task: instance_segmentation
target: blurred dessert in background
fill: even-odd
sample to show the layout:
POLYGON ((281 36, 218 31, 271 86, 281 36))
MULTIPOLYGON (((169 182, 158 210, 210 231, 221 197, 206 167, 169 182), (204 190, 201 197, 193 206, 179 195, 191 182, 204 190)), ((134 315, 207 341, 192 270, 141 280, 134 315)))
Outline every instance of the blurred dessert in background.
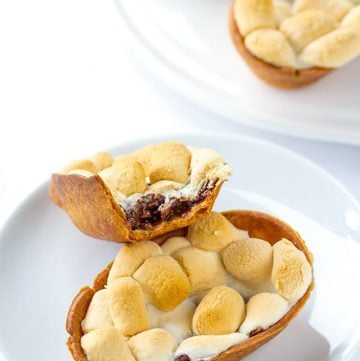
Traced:
POLYGON ((271 85, 282 88, 295 88, 309 84, 319 79, 333 70, 343 66, 360 55, 360 6, 346 0, 297 0, 293 1, 277 0, 234 0, 231 6, 229 23, 233 41, 240 54, 252 70, 263 80, 271 85))

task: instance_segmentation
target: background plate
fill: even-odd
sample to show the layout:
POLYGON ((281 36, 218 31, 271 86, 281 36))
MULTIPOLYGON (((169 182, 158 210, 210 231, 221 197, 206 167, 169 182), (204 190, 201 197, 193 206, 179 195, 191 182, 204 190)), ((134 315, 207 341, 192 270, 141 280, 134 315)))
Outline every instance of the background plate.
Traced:
MULTIPOLYGON (((239 208, 263 210, 281 218, 299 230, 315 257, 316 288, 301 315, 282 333, 247 359, 260 361, 283 360, 302 361, 347 360, 359 339, 359 311, 360 298, 357 289, 360 283, 358 262, 360 258, 359 242, 360 208, 343 187, 329 175, 307 160, 285 149, 266 142, 250 138, 208 135, 181 136, 172 134, 167 138, 178 139, 191 145, 213 147, 227 159, 234 172, 230 182, 225 184, 216 204, 216 210, 239 208)), ((8 221, 0 235, 0 350, 6 361, 58 361, 71 360, 65 346, 66 336, 64 326, 68 307, 80 287, 91 283, 96 274, 113 259, 119 248, 118 244, 92 239, 79 232, 73 225, 66 214, 50 202, 46 183, 27 198, 8 221)), ((122 145, 113 149, 114 153, 125 153, 151 142, 159 142, 164 138, 152 138, 122 145)))
POLYGON ((332 73, 320 81, 308 87, 291 91, 280 90, 266 85, 251 72, 242 60, 232 44, 227 25, 230 1, 220 0, 184 0, 180 1, 158 0, 116 0, 125 25, 131 35, 131 43, 136 44, 136 50, 142 62, 174 89, 204 107, 242 123, 284 133, 311 138, 360 144, 360 103, 358 99, 359 86, 356 76, 360 69, 360 59, 332 73))

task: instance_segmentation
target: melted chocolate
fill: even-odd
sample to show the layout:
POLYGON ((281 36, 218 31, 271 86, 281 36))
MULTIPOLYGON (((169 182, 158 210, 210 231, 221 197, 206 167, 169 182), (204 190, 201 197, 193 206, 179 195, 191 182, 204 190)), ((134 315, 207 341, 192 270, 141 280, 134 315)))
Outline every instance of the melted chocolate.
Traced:
POLYGON ((191 361, 191 359, 186 355, 180 355, 182 356, 178 356, 175 360, 176 361, 191 361))
POLYGON ((262 328, 258 328, 250 332, 249 337, 252 337, 264 331, 264 329, 262 328))
POLYGON ((188 212, 193 206, 205 200, 206 198, 216 185, 217 180, 213 182, 207 181, 200 189, 194 199, 189 199, 183 196, 179 197, 171 197, 166 203, 164 196, 160 194, 148 194, 138 199, 134 206, 126 211, 126 217, 132 229, 143 229, 150 230, 162 221, 167 221, 175 217, 182 216, 188 212))

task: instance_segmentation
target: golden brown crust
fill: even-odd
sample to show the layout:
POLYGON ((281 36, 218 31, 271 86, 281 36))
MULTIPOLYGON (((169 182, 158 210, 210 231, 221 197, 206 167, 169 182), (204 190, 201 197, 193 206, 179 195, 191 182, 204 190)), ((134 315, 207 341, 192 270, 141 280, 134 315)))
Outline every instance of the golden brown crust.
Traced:
POLYGON ((313 67, 306 69, 302 69, 278 67, 263 61, 254 56, 244 45, 244 37, 240 34, 234 15, 234 0, 231 5, 229 20, 229 27, 233 42, 239 53, 254 73, 264 81, 269 84, 276 87, 288 89, 301 87, 309 84, 321 78, 330 72, 332 69, 313 67))
MULTIPOLYGON (((313 257, 298 233, 287 224, 280 220, 270 215, 257 211, 237 210, 223 212, 223 215, 238 228, 248 230, 250 236, 265 239, 272 244, 285 237, 304 253, 311 266, 313 265, 313 257)), ((111 265, 110 263, 96 278, 94 282, 94 288, 83 287, 73 301, 67 317, 67 330, 70 335, 67 345, 75 361, 88 361, 85 356, 80 344, 80 339, 82 335, 81 322, 85 316, 89 305, 93 295, 99 289, 104 288, 111 265)), ((286 315, 268 329, 225 351, 210 360, 214 361, 238 361, 251 353, 265 343, 269 341, 279 333, 296 317, 307 301, 314 286, 313 281, 302 298, 293 305, 286 315)), ((161 236, 161 240, 154 240, 161 244, 166 238, 161 236)), ((179 230, 180 234, 185 232, 184 228, 183 230, 179 230)))
POLYGON ((81 326, 81 321, 85 318, 87 310, 94 294, 95 294, 95 290, 87 286, 82 288, 73 300, 68 312, 66 323, 66 329, 70 336, 68 339, 67 344, 68 348, 72 355, 74 360, 81 361, 87 361, 86 357, 80 343, 81 337, 83 334, 81 326))
POLYGON ((90 236, 96 238, 118 242, 137 242, 146 239, 152 239, 177 229, 185 227, 211 212, 211 210, 223 183, 222 181, 218 181, 213 189, 208 194, 204 200, 196 204, 185 214, 167 221, 163 221, 156 225, 150 230, 140 229, 132 230, 126 219, 125 212, 115 201, 110 191, 102 180, 100 176, 96 175, 89 177, 85 177, 75 174, 53 174, 49 189, 49 194, 54 203, 66 211, 74 223, 81 231, 90 236))

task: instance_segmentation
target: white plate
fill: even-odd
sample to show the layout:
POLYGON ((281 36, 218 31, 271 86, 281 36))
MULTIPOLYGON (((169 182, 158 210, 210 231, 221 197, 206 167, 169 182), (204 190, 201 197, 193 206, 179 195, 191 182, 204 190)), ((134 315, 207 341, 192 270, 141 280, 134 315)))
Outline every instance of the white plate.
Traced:
POLYGON ((209 109, 242 123, 284 133, 313 138, 360 144, 360 103, 358 98, 359 88, 358 76, 360 69, 360 59, 329 75, 317 83, 299 90, 288 91, 278 90, 263 83, 247 67, 238 54, 231 42, 227 24, 230 1, 222 0, 183 0, 179 1, 161 0, 116 0, 125 25, 131 35, 131 43, 135 44, 140 59, 168 84, 182 94, 209 109))
MULTIPOLYGON (((360 210, 357 204, 340 184, 325 172, 307 160, 285 149, 269 143, 251 138, 210 135, 179 136, 173 134, 168 138, 179 139, 189 144, 213 147, 227 159, 234 171, 231 181, 225 184, 216 204, 216 210, 239 208, 263 210, 281 218, 300 231, 315 256, 316 288, 302 313, 281 335, 249 357, 248 360, 280 360, 305 361, 346 360, 359 338, 359 311, 360 298, 355 289, 360 284, 358 263, 360 258, 359 244, 360 210)), ((66 313, 72 299, 80 287, 91 283, 95 275, 114 258, 119 248, 117 244, 89 238, 76 229, 66 214, 50 202, 45 184, 31 194, 10 218, 0 236, 0 351, 7 361, 56 361, 71 360, 65 346, 66 334, 64 329, 66 313)), ((159 142, 160 138, 151 138, 113 148, 114 153, 125 153, 151 142, 159 142)))

